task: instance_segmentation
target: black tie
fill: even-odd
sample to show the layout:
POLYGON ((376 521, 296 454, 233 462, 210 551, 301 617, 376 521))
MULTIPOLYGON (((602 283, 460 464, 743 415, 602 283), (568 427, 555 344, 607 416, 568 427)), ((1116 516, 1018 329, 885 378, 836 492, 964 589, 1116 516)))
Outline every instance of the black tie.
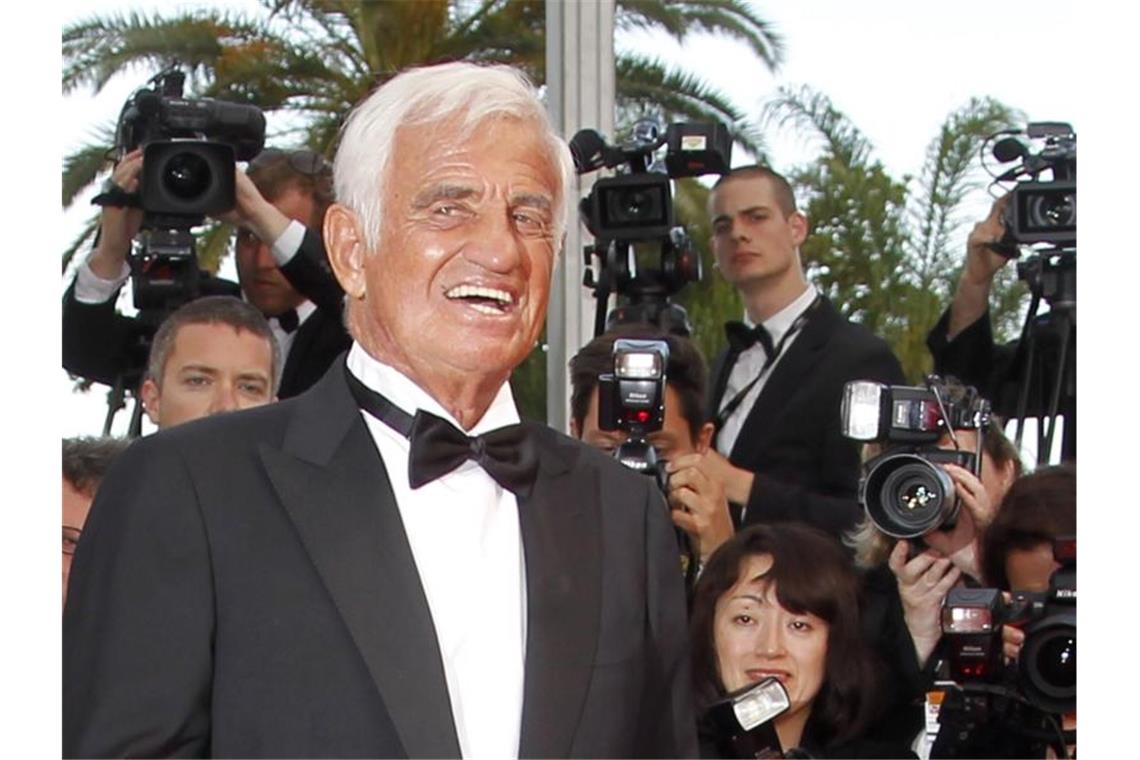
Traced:
POLYGON ((763 346, 766 356, 773 356, 774 346, 770 333, 763 325, 758 324, 751 328, 747 327, 744 323, 737 321, 730 321, 725 324, 725 332, 729 346, 734 354, 738 355, 748 349, 753 345, 758 342, 763 346))
POLYGON ((297 329, 299 322, 299 318, 295 309, 289 309, 276 317, 278 324, 286 334, 290 334, 297 329))
POLYGON ((383 396, 365 385, 345 367, 345 372, 350 390, 360 407, 409 439, 410 445, 408 472, 410 486, 415 489, 449 473, 469 459, 475 461, 500 485, 520 497, 527 497, 532 490, 538 463, 533 440, 523 425, 515 424, 473 437, 468 436, 444 419, 421 409, 412 417, 383 396))

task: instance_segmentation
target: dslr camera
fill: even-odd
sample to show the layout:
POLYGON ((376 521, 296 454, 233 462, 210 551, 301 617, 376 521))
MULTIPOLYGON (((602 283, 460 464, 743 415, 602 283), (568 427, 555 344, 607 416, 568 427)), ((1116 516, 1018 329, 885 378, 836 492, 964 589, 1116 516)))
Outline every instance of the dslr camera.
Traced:
POLYGON ((941 625, 947 649, 950 683, 939 713, 940 731, 932 750, 931 757, 1042 757, 1046 745, 1051 745, 1060 757, 1065 756, 1065 745, 1075 743, 1075 732, 1062 732, 1057 716, 1076 711, 1077 630, 1076 625, 1076 542, 1071 536, 1054 540, 1054 557, 1061 567, 1052 574, 1048 592, 1014 594, 1008 603, 998 589, 952 588, 943 604, 941 625), (1001 627, 1006 623, 1022 628, 1027 635, 1016 664, 1003 665, 1001 627))
POLYGON ((663 460, 659 460, 655 449, 647 440, 648 434, 661 430, 664 423, 664 396, 669 352, 668 343, 659 340, 616 339, 613 348, 614 372, 598 376, 598 426, 603 431, 625 431, 629 437, 616 449, 615 456, 624 466, 654 477, 663 492, 667 486, 663 460))
POLYGON ((701 280, 701 261, 683 227, 676 226, 672 196, 672 179, 729 171, 732 142, 727 126, 719 123, 676 123, 664 129, 654 120, 643 120, 634 125, 632 145, 611 147, 597 130, 580 130, 569 143, 578 175, 604 168, 625 168, 622 174, 598 180, 579 206, 580 216, 596 243, 584 247, 586 270, 583 283, 596 297, 595 336, 620 324, 643 322, 653 324, 668 332, 688 336, 692 332, 685 309, 669 300, 688 283, 701 280), (638 267, 638 248, 657 248, 659 266, 638 267), (661 146, 667 147, 663 167, 651 160, 661 146), (619 296, 617 307, 607 316, 605 310, 611 293, 619 296), (598 264, 596 272, 592 267, 596 257, 598 264))
POLYGON ((990 420, 989 403, 968 386, 955 395, 938 376, 929 376, 925 387, 889 386, 872 381, 850 381, 845 385, 841 407, 841 430, 848 439, 884 444, 884 450, 864 464, 859 490, 859 498, 869 517, 882 532, 898 538, 915 538, 936 529, 953 527, 960 509, 960 503, 952 480, 940 465, 946 463, 956 464, 980 476, 983 437, 990 420), (953 431, 962 429, 978 430, 977 443, 973 451, 961 450, 953 431), (952 451, 940 448, 936 444, 944 435, 949 435, 955 447, 952 451))
POLYGON ((158 74, 126 100, 117 123, 115 152, 119 159, 140 146, 143 150, 143 166, 137 195, 127 195, 110 184, 93 201, 100 205, 139 206, 144 213, 138 248, 131 257, 135 305, 143 314, 153 311, 162 316, 183 303, 206 293, 200 292, 200 279, 191 228, 203 224, 206 215, 217 215, 233 208, 237 199, 234 176, 237 161, 249 161, 263 149, 266 118, 258 107, 206 99, 183 98, 184 73, 172 67, 158 74))

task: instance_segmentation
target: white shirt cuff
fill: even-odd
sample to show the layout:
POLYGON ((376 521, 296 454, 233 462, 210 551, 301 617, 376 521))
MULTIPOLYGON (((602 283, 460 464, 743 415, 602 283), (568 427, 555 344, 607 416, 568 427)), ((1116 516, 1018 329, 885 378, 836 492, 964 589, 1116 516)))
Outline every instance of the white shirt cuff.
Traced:
POLYGON ((278 266, 284 266, 297 254, 303 241, 306 230, 305 226, 295 220, 291 220, 289 224, 281 234, 273 243, 271 247, 271 253, 278 266))
POLYGON ((124 261, 118 278, 110 280, 103 279, 94 273, 85 260, 77 269, 74 293, 76 300, 81 303, 90 304, 100 304, 105 303, 114 297, 130 275, 130 266, 124 261))

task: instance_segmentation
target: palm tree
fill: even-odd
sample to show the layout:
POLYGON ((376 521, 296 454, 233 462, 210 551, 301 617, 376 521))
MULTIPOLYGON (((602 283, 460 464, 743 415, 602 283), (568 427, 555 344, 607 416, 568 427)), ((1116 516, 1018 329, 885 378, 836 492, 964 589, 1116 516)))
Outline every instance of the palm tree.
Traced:
MULTIPOLYGON (((915 183, 909 176, 894 180, 874 156, 870 140, 824 95, 806 87, 796 90, 782 88, 766 107, 766 117, 780 125, 789 125, 821 140, 821 158, 788 173, 807 201, 805 210, 811 222, 811 234, 800 250, 809 275, 845 316, 859 322, 889 341, 910 380, 916 382, 931 369, 931 359, 925 344, 926 335, 951 299, 964 254, 953 238, 963 223, 959 211, 962 201, 980 189, 978 152, 986 137, 1024 118, 1016 111, 990 98, 974 98, 949 115, 928 148, 923 170, 915 183)), ((1024 290, 1007 275, 995 282, 994 322, 999 328, 1013 324, 1024 290)))
MULTIPOLYGON (((343 116, 372 89, 409 65, 460 59, 505 62, 522 67, 539 84, 545 80, 545 0, 262 0, 263 12, 255 16, 208 8, 161 16, 132 12, 93 17, 70 24, 63 32, 63 92, 87 88, 97 92, 116 75, 140 69, 159 71, 176 59, 187 72, 187 95, 254 104, 268 112, 287 115, 275 141, 301 143, 331 155, 343 116)), ((618 112, 632 114, 653 110, 666 119, 718 120, 730 124, 740 146, 756 153, 762 145, 757 132, 746 123, 743 111, 712 87, 693 76, 642 56, 618 53, 616 61, 618 112)), ((783 40, 742 0, 617 0, 615 23, 618 29, 661 29, 679 41, 696 32, 720 34, 748 45, 766 69, 775 69, 783 57, 783 40)), ((105 170, 113 129, 106 128, 96 141, 64 159, 62 204, 66 207, 105 170)), ((93 231, 93 223, 64 254, 64 268, 93 231)), ((225 246, 223 239, 202 245, 204 260, 218 255, 225 246)))

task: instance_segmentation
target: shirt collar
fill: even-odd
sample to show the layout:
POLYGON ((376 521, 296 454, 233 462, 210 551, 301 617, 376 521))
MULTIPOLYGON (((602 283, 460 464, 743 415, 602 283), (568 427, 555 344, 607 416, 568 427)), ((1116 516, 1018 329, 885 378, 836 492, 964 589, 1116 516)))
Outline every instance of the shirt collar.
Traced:
MULTIPOLYGON (((812 303, 818 295, 818 291, 814 284, 809 283, 803 293, 780 311, 763 322, 764 326, 768 331, 774 343, 778 343, 795 321, 812 303)), ((743 318, 744 324, 750 328, 754 327, 756 323, 752 320, 746 311, 743 318)))
MULTIPOLYGON (((354 341, 347 358, 347 367, 364 385, 384 396, 411 416, 420 409, 443 418, 462 431, 462 425, 432 397, 412 380, 398 370, 374 358, 358 343, 354 341)), ((474 436, 520 422, 509 384, 505 382, 499 389, 484 415, 466 434, 474 436)))

